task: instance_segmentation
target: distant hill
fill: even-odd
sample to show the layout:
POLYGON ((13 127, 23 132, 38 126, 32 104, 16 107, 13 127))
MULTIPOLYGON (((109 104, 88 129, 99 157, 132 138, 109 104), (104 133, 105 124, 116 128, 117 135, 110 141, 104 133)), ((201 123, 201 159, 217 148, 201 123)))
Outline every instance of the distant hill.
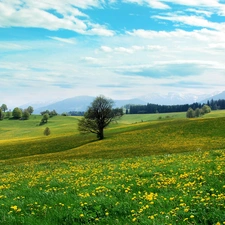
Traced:
POLYGON ((151 93, 147 95, 141 97, 139 98, 148 103, 163 105, 176 105, 191 104, 197 102, 202 102, 203 98, 204 99, 210 98, 219 92, 207 94, 203 94, 195 95, 191 93, 185 93, 187 94, 180 93, 170 92, 166 94, 151 93))
POLYGON ((70 98, 63 100, 60 101, 34 109, 34 113, 37 114, 38 114, 43 111, 48 110, 56 110, 56 112, 61 114, 61 113, 65 112, 74 111, 85 111, 92 101, 93 101, 94 97, 88 96, 80 96, 76 97, 70 98))
MULTIPOLYGON (((165 95, 161 95, 156 93, 154 93, 136 98, 125 100, 115 100, 113 99, 115 103, 115 107, 121 107, 128 104, 139 105, 145 105, 148 103, 163 105, 174 105, 191 104, 195 102, 199 102, 202 103, 207 102, 208 98, 209 100, 213 99, 216 100, 221 99, 225 99, 225 91, 219 94, 217 92, 216 95, 211 94, 205 95, 195 95, 189 94, 169 93, 165 95)), ((77 111, 86 111, 91 102, 96 98, 92 96, 78 96, 76 97, 70 98, 62 100, 48 104, 43 104, 43 103, 38 106, 38 104, 34 104, 30 103, 29 105, 33 106, 35 115, 43 111, 48 110, 56 110, 56 112, 60 114, 64 112, 77 111)), ((24 106, 20 108, 25 108, 24 106)))
POLYGON ((220 93, 210 97, 206 98, 205 99, 200 102, 202 103, 206 103, 208 101, 213 100, 211 99, 216 100, 225 99, 225 91, 224 91, 220 93))
MULTIPOLYGON (((48 110, 56 110, 56 112, 61 114, 61 113, 65 112, 76 111, 86 111, 88 107, 95 98, 96 97, 86 96, 77 96, 79 97, 70 98, 48 105, 34 109, 34 113, 37 114, 38 114, 43 111, 48 110)), ((122 107, 127 104, 146 104, 146 102, 138 99, 130 99, 128 100, 114 100, 115 104, 115 107, 122 107)))

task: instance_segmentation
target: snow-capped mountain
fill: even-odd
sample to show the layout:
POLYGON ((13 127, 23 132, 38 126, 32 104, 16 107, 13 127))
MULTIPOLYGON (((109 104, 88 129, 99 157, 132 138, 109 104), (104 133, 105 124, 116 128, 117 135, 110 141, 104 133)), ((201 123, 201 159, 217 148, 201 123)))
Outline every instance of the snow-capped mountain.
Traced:
POLYGON ((144 96, 142 96, 139 98, 148 103, 150 103, 162 105, 169 105, 186 104, 190 104, 196 102, 200 102, 205 99, 210 98, 211 98, 216 94, 218 94, 218 92, 209 94, 202 94, 196 95, 189 93, 185 94, 181 93, 170 92, 168 93, 163 95, 156 93, 152 93, 148 95, 144 96))
MULTIPOLYGON (((147 95, 136 98, 125 100, 114 100, 115 104, 115 107, 122 107, 128 104, 140 105, 144 105, 148 103, 163 105, 191 104, 195 102, 200 102, 202 103, 212 99, 216 100, 221 99, 225 99, 225 91, 221 93, 201 94, 202 95, 184 94, 171 92, 163 95, 156 93, 151 93, 147 95)), ((88 96, 78 96, 76 97, 70 98, 55 102, 48 103, 46 102, 39 102, 33 103, 31 102, 25 105, 21 106, 21 108, 25 108, 31 105, 34 109, 34 114, 38 114, 43 111, 48 110, 56 110, 56 112, 60 113, 72 111, 86 111, 88 107, 94 99, 96 97, 88 96)))
POLYGON ((217 93, 214 94, 216 95, 209 96, 205 98, 200 102, 205 103, 209 100, 209 101, 213 99, 214 100, 216 100, 225 99, 225 91, 217 93))

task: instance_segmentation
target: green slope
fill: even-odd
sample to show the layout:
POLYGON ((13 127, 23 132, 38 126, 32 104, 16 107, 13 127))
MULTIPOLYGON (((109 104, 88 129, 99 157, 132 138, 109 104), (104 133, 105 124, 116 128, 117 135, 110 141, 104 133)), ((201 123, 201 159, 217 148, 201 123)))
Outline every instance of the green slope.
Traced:
POLYGON ((133 119, 131 120, 130 115, 126 115, 116 124, 112 124, 109 128, 105 130, 105 139, 101 141, 97 141, 95 135, 80 135, 77 130, 77 124, 78 118, 70 117, 62 117, 60 116, 50 119, 48 125, 52 133, 50 136, 46 137, 42 134, 45 127, 36 126, 40 118, 34 117, 29 121, 3 121, 4 127, 0 129, 3 137, 10 133, 13 138, 0 141, 0 160, 14 159, 24 157, 35 155, 41 155, 45 154, 48 158, 56 159, 75 158, 115 158, 141 156, 145 156, 157 154, 163 154, 201 150, 221 149, 225 148, 225 134, 224 130, 225 124, 225 117, 218 117, 216 112, 214 118, 184 119, 174 119, 171 113, 170 119, 164 120, 153 120, 151 116, 156 115, 143 115, 151 121, 136 123, 131 121, 139 120, 142 115, 132 115, 133 119), (25 133, 25 131, 30 131, 30 133, 25 133))

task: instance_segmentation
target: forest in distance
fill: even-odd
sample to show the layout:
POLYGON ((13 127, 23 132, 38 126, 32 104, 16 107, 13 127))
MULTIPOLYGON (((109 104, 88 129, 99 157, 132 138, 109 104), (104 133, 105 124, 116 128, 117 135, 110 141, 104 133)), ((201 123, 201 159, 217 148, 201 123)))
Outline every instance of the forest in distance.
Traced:
POLYGON ((184 112, 188 111, 189 108, 192 108, 194 110, 198 108, 202 108, 205 105, 207 105, 213 110, 225 109, 225 99, 217 100, 213 100, 213 99, 209 101, 206 102, 208 103, 197 103, 178 105, 165 105, 153 104, 149 103, 146 105, 129 105, 129 107, 126 107, 126 114, 139 114, 158 113, 163 113, 180 112, 184 112))

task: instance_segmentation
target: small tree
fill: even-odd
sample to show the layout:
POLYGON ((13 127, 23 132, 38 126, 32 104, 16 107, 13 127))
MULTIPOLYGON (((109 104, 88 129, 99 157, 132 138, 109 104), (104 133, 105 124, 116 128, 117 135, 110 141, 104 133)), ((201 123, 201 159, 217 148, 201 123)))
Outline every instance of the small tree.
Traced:
POLYGON ((200 109, 198 108, 196 108, 194 114, 195 112, 195 117, 199 117, 201 113, 200 109))
POLYGON ((49 114, 50 117, 57 116, 58 115, 56 111, 54 110, 52 111, 50 111, 49 114))
POLYGON ((34 110, 32 106, 30 106, 27 108, 27 112, 28 111, 30 115, 32 114, 34 110))
POLYGON ((16 119, 20 119, 22 116, 22 110, 19 108, 17 107, 13 109, 12 116, 16 119))
POLYGON ((50 112, 49 110, 44 110, 46 111, 43 111, 40 113, 41 115, 48 114, 49 116, 50 112))
POLYGON ((24 120, 28 120, 30 116, 30 112, 28 110, 24 110, 22 116, 22 117, 24 120))
POLYGON ((50 135, 51 132, 50 131, 49 127, 46 127, 44 131, 44 135, 46 135, 46 136, 50 135))
POLYGON ((205 105, 201 108, 202 110, 202 114, 206 114, 211 112, 211 108, 207 105, 205 105))
POLYGON ((12 116, 12 112, 11 111, 7 111, 6 114, 6 118, 10 118, 12 116))
POLYGON ((78 124, 78 128, 81 133, 95 133, 100 140, 104 138, 104 128, 105 128, 113 121, 114 121, 119 118, 123 115, 123 110, 119 108, 113 109, 113 101, 110 99, 108 99, 103 96, 99 96, 92 102, 87 111, 86 113, 85 111, 84 117, 80 120, 78 124))
POLYGON ((195 113, 193 109, 190 107, 187 112, 186 115, 187 118, 194 118, 195 117, 195 113))
POLYGON ((1 109, 4 113, 6 110, 8 110, 7 105, 6 104, 2 104, 1 109))
POLYGON ((1 108, 0 109, 0 120, 3 120, 4 118, 4 114, 1 108))
POLYGON ((49 114, 45 113, 43 116, 41 123, 42 122, 43 123, 47 123, 49 118, 49 114))

